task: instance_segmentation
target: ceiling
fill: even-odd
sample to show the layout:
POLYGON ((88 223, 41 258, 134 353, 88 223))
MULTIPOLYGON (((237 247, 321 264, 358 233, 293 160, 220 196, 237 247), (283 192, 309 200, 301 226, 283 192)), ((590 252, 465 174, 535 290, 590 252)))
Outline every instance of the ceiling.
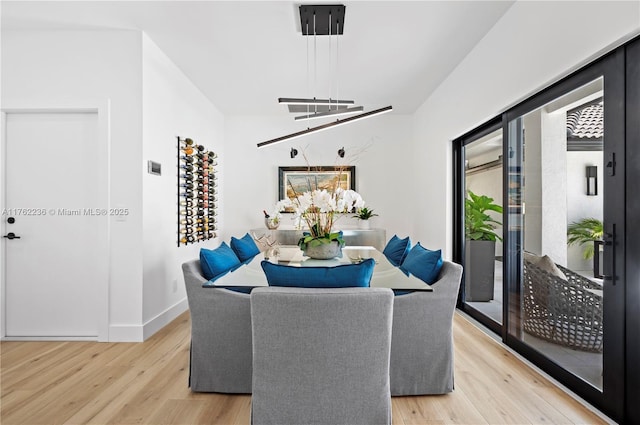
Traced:
MULTIPOLYGON (((512 5, 513 1, 307 1, 303 2, 281 1, 43 1, 1 1, 2 29, 134 29, 144 31, 182 70, 203 93, 225 114, 287 114, 286 107, 277 104, 277 97, 336 97, 336 81, 340 98, 353 99, 367 111, 392 104, 396 113, 413 113, 512 5), (332 70, 329 65, 329 45, 327 36, 317 38, 317 66, 314 62, 313 40, 310 44, 310 71, 307 75, 307 38, 301 35, 298 7, 302 4, 346 4, 344 34, 339 39, 339 57, 332 70)), ((331 49, 335 53, 336 41, 333 37, 331 49)))

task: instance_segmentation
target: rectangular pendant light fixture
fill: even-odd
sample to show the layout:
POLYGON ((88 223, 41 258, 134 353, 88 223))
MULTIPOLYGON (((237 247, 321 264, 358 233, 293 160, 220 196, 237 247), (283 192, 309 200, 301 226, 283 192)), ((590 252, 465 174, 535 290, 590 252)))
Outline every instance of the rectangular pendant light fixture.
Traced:
POLYGON ((321 99, 311 98, 313 99, 295 98, 278 98, 278 103, 288 105, 332 105, 330 106, 339 105, 353 105, 355 102, 352 100, 321 99))
POLYGON ((350 114, 363 111, 365 109, 361 106, 350 108, 346 108, 334 109, 329 111, 323 112, 319 112, 307 115, 297 116, 294 118, 296 121, 300 120, 304 120, 320 118, 331 116, 347 115, 350 114))
POLYGON ((321 131, 344 124, 388 112, 392 110, 392 106, 389 106, 382 108, 339 120, 304 130, 264 142, 258 143, 257 146, 259 148, 289 140, 304 136, 313 133, 321 131))

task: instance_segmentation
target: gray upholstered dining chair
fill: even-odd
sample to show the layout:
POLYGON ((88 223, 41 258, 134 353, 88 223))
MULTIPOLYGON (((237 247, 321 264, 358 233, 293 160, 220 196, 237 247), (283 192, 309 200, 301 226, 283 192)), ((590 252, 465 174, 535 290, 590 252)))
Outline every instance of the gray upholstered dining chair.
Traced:
POLYGON ((374 424, 391 423, 391 406, 389 371, 393 301, 392 290, 385 288, 321 288, 270 287, 254 289, 251 295, 251 307, 253 338, 253 371, 252 424, 374 424))
POLYGON ((395 296, 393 322, 390 373, 392 396, 411 395, 444 394, 453 390, 454 379, 453 319, 462 273, 462 266, 445 260, 437 281, 432 284, 433 292, 416 292, 395 296))
POLYGON ((251 393, 252 383, 252 353, 250 299, 250 295, 223 289, 201 287, 207 280, 202 274, 199 260, 192 260, 182 265, 191 319, 191 340, 189 384, 193 392, 251 393))

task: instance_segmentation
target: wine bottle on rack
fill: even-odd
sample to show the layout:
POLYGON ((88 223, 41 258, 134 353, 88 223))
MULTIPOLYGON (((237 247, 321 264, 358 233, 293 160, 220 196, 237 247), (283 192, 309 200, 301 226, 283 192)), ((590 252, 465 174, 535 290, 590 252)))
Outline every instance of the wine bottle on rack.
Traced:
POLYGON ((188 207, 190 208, 194 206, 194 201, 191 199, 186 199, 188 200, 181 201, 180 200, 179 205, 188 207))
POLYGON ((180 174, 179 173, 179 178, 189 180, 193 180, 194 178, 194 174, 191 172, 186 172, 188 173, 180 174))
POLYGON ((208 155, 210 159, 214 159, 217 158, 217 153, 216 155, 213 151, 209 151, 208 154, 208 155))
POLYGON ((182 165, 181 163, 180 168, 187 170, 188 172, 192 172, 194 168, 192 165, 182 165))
POLYGON ((194 143, 192 139, 188 138, 187 138, 183 140, 182 141, 182 142, 189 146, 193 145, 193 143, 194 143))
POLYGON ((186 209, 188 210, 182 210, 180 211, 180 215, 187 216, 192 216, 196 214, 194 210, 190 209, 186 209))
POLYGON ((180 231, 181 234, 191 234, 195 233, 194 229, 190 227, 185 227, 187 228, 181 228, 180 231))
POLYGON ((197 144, 196 149, 201 152, 205 150, 204 146, 200 145, 198 145, 197 144))
POLYGON ((192 163, 194 162, 194 158, 190 156, 181 155, 179 159, 188 163, 192 163))
POLYGON ((180 223, 185 225, 190 226, 194 224, 195 224, 194 219, 190 218, 188 218, 180 220, 180 223))
POLYGON ((187 155, 192 155, 194 153, 194 149, 190 146, 186 146, 182 148, 182 151, 187 155))
POLYGON ((192 183, 182 183, 178 185, 180 186, 179 187, 187 188, 187 190, 191 190, 194 189, 194 184, 192 183))

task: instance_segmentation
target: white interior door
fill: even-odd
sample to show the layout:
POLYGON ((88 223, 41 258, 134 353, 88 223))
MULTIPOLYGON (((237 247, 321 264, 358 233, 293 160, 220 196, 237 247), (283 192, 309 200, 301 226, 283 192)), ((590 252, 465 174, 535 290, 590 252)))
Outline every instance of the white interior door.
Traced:
POLYGON ((8 113, 6 117, 5 196, 5 208, 3 215, 5 233, 5 328, 7 337, 98 337, 100 322, 100 275, 108 259, 101 248, 108 219, 104 212, 97 187, 102 183, 95 165, 99 163, 98 113, 8 113), (19 238, 6 238, 10 232, 19 238))

